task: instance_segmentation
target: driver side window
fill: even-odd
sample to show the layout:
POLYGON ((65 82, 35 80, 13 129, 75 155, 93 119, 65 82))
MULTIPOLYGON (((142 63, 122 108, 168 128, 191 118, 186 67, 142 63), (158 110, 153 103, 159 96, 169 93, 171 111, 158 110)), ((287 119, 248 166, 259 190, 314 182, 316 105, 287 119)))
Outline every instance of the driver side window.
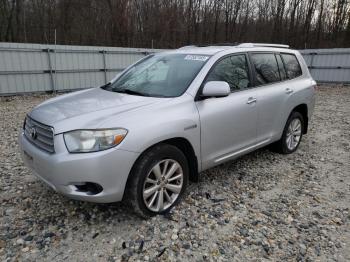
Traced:
POLYGON ((250 83, 249 78, 249 72, 247 60, 246 55, 242 54, 240 55, 234 55, 224 58, 218 62, 210 72, 207 78, 206 82, 213 81, 224 81, 228 83, 232 92, 248 88, 250 83))

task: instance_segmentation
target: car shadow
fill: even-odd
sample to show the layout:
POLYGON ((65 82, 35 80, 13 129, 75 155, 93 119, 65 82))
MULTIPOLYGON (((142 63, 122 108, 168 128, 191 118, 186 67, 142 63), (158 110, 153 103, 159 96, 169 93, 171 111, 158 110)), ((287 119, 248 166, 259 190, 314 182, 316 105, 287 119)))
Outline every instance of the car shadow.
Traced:
MULTIPOLYGON (((49 206, 51 212, 52 222, 67 219, 72 223, 80 220, 87 224, 103 223, 106 221, 112 220, 116 223, 128 221, 133 224, 138 224, 145 220, 134 213, 132 209, 128 205, 122 202, 102 204, 73 200, 59 194, 48 187, 38 180, 33 186, 38 194, 36 201, 38 201, 37 206, 40 210, 33 210, 32 215, 40 219, 40 213, 46 212, 45 209, 49 206)), ((249 171, 246 167, 259 160, 264 159, 279 158, 282 160, 282 156, 271 151, 266 147, 257 150, 241 157, 205 171, 200 174, 200 181, 196 183, 190 183, 188 190, 188 195, 196 191, 200 191, 202 187, 210 184, 213 180, 218 181, 224 181, 227 183, 243 180, 245 175, 249 180, 249 171)))

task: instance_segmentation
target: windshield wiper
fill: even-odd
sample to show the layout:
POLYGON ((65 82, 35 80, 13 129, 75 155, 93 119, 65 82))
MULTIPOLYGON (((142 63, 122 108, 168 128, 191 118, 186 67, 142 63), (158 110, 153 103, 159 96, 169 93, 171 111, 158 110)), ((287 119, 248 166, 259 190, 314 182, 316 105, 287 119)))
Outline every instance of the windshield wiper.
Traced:
POLYGON ((115 92, 128 94, 132 95, 145 96, 149 96, 149 95, 144 93, 128 89, 122 89, 118 90, 112 90, 115 92))

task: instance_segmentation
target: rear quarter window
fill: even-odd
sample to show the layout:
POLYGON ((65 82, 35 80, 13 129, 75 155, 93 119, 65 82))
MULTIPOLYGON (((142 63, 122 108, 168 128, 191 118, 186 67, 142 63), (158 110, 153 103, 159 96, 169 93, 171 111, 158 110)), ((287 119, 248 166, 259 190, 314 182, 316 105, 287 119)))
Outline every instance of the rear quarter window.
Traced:
POLYGON ((299 63, 295 55, 293 54, 281 54, 283 60, 287 73, 288 78, 291 79, 295 78, 303 74, 299 63))

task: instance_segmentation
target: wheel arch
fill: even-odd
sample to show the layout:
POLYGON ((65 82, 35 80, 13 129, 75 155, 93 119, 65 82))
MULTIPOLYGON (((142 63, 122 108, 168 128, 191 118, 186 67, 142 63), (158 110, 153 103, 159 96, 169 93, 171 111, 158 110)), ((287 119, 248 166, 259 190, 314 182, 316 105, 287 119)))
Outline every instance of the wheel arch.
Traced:
POLYGON ((298 112, 303 116, 304 124, 303 130, 303 134, 307 134, 308 128, 308 109, 307 104, 299 104, 298 106, 294 107, 290 114, 293 112, 298 112))
MULTIPOLYGON (((185 156, 188 161, 190 172, 190 178, 189 176, 190 181, 194 182, 198 182, 199 178, 198 165, 198 159, 195 153, 194 149, 192 145, 186 138, 180 137, 173 137, 175 138, 171 138, 160 141, 150 146, 143 151, 136 160, 133 165, 129 173, 127 181, 126 186, 128 186, 131 176, 132 171, 139 160, 146 152, 150 150, 156 146, 160 144, 166 144, 174 146, 181 150, 182 152, 185 156)), ((126 194, 125 193, 126 189, 124 192, 124 196, 126 194)))
POLYGON ((161 143, 169 144, 174 146, 178 148, 183 152, 186 157, 188 161, 190 172, 190 181, 194 182, 198 182, 199 178, 198 165, 198 159, 196 155, 193 147, 191 143, 185 138, 179 137, 175 137, 177 138, 173 138, 162 141, 161 143))

